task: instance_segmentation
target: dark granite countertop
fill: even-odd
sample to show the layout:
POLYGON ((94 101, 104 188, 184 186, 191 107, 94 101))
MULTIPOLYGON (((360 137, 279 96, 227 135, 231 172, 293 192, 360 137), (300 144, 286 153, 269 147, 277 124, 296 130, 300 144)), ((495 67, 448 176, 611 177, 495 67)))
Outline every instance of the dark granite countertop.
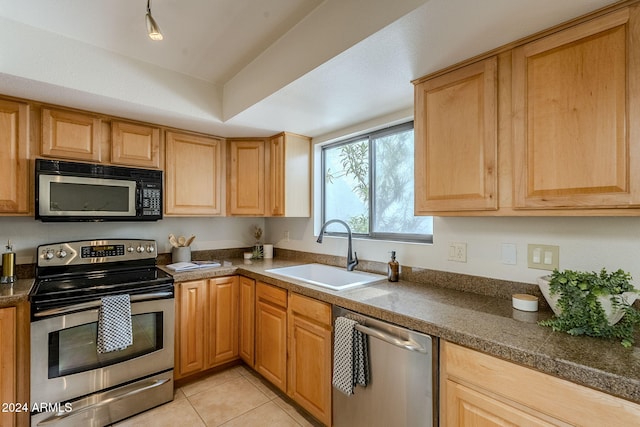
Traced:
POLYGON ((574 337, 537 325, 536 320, 551 317, 551 312, 547 309, 534 313, 521 312, 512 308, 510 299, 483 295, 421 283, 402 281, 395 283, 385 281, 343 291, 334 291, 268 273, 266 269, 295 265, 304 262, 281 259, 245 262, 233 259, 233 267, 211 268, 173 274, 177 282, 234 274, 239 274, 333 304, 425 333, 586 386, 635 402, 640 404, 640 347, 625 348, 617 342, 586 337, 574 337))
POLYGON ((19 279, 12 284, 0 284, 0 308, 14 306, 22 302, 28 301, 29 293, 34 283, 34 279, 19 279))

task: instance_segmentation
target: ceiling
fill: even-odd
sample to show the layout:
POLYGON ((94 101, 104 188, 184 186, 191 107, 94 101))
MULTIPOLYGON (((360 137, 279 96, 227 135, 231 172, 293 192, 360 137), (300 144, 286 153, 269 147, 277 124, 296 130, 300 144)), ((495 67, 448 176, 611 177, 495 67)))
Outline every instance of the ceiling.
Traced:
POLYGON ((146 0, 0 0, 0 94, 30 99, 226 137, 243 136, 267 136, 285 130, 324 140, 359 129, 412 117, 413 79, 609 4, 614 0, 187 0, 151 0, 152 13, 164 35, 164 41, 154 42, 147 37, 145 24, 146 0))

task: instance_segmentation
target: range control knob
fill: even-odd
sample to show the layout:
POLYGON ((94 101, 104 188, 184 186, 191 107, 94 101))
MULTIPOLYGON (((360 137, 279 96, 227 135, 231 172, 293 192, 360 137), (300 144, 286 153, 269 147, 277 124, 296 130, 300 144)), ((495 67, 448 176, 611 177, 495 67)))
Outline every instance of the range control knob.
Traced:
POLYGON ((146 247, 146 251, 149 253, 153 253, 155 250, 154 246, 152 245, 147 245, 146 247))
POLYGON ((43 258, 46 260, 50 260, 54 258, 54 251, 50 249, 46 249, 43 254, 43 258))
POLYGON ((145 250, 145 248, 141 245, 139 245, 136 249, 137 252, 140 253, 144 252, 145 250))
POLYGON ((67 256, 67 252, 65 250, 61 248, 56 253, 56 255, 57 257, 62 259, 66 257, 67 256))
POLYGON ((134 247, 130 245, 127 249, 127 252, 132 253, 135 251, 134 247))

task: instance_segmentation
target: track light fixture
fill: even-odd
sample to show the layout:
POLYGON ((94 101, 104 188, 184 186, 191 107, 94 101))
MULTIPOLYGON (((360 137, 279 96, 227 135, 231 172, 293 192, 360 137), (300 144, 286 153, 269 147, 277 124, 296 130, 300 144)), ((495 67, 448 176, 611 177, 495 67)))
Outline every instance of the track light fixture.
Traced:
POLYGON ((153 18, 151 14, 150 4, 150 0, 147 0, 147 5, 146 22, 148 34, 151 39, 155 41, 163 40, 163 36, 161 32, 159 27, 156 22, 153 18))

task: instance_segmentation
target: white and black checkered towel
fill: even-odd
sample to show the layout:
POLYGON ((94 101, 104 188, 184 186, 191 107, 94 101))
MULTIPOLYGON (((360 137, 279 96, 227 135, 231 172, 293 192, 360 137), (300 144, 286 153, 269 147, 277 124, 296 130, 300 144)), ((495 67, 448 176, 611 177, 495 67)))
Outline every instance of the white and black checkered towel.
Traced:
POLYGON ((97 353, 105 353, 124 349, 133 344, 133 339, 131 313, 130 298, 128 294, 120 295, 101 297, 101 306, 99 310, 98 330, 97 339, 97 353))
POLYGON ((332 383, 335 388, 347 395, 353 394, 356 385, 366 387, 369 381, 369 368, 367 336, 354 328, 358 323, 354 320, 343 317, 337 317, 335 321, 334 340, 334 357, 333 376, 332 383))

